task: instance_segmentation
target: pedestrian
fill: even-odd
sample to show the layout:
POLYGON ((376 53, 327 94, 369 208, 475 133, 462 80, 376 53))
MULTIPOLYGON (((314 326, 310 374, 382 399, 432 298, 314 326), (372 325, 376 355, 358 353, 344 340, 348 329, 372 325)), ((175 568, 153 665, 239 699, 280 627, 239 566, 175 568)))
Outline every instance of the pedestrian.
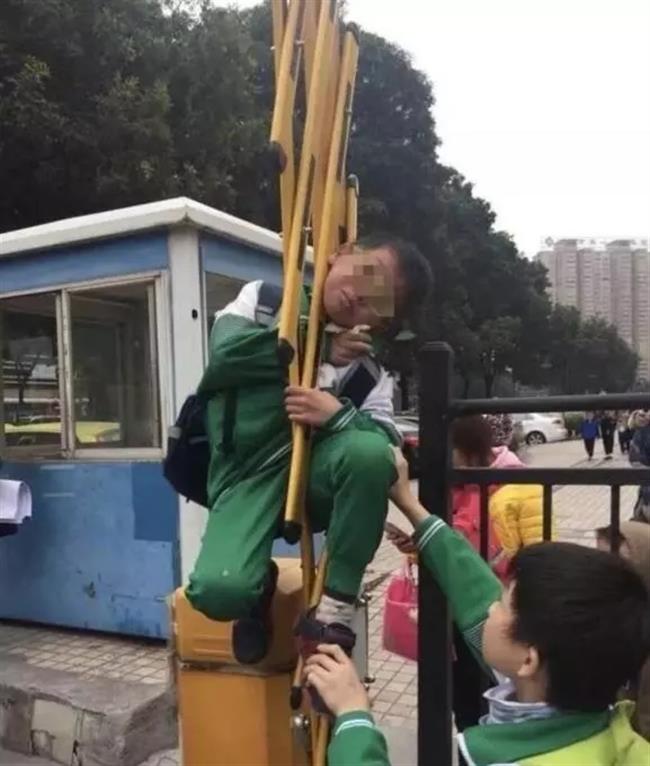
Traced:
POLYGON ((624 412, 619 413, 617 419, 617 426, 619 442, 619 446, 622 454, 628 454, 632 437, 632 432, 629 426, 629 420, 630 416, 628 412, 622 411, 624 412))
POLYGON ((613 460, 614 440, 616 429, 616 416, 611 412, 603 412, 600 421, 600 433, 602 438, 605 455, 605 460, 613 460))
POLYGON ((517 445, 514 444, 514 426, 512 417, 506 413, 501 414, 489 414, 484 416, 490 427, 492 434, 492 447, 506 447, 513 452, 516 452, 517 445))
POLYGON ((644 427, 649 416, 649 410, 635 410, 630 415, 628 422, 628 428, 630 432, 630 441, 632 441, 637 430, 644 427))
MULTIPOLYGON (((505 445, 509 440, 507 429, 503 430, 501 421, 495 421, 480 415, 471 415, 458 418, 453 421, 450 431, 452 447, 452 463, 455 468, 487 468, 500 469, 521 468, 525 464, 505 445)), ((480 551, 481 529, 481 494, 478 485, 463 485, 452 488, 453 527, 459 532, 464 535, 476 550, 480 551)), ((504 576, 506 565, 502 555, 502 546, 495 528, 491 509, 488 530, 488 560, 499 576, 504 576)), ((492 498, 500 489, 502 485, 487 486, 488 497, 492 498)), ((540 509, 540 529, 541 527, 541 507, 540 509)))
POLYGON ((581 434, 588 457, 589 461, 593 460, 595 442, 599 435, 599 429, 598 422, 592 412, 586 412, 581 427, 581 434))
MULTIPOLYGON (((634 427, 634 434, 629 452, 629 459, 631 464, 636 464, 650 468, 650 411, 636 411, 632 417, 632 423, 634 427)), ((640 485, 632 519, 646 523, 650 523, 650 483, 640 485)))

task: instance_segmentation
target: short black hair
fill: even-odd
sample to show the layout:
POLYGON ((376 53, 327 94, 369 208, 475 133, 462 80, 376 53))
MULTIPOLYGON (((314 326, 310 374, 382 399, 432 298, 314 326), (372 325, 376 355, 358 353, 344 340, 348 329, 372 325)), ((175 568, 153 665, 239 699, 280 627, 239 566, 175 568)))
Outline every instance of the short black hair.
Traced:
POLYGON ((398 260, 400 273, 403 277, 406 284, 406 294, 404 298, 396 308, 397 319, 402 320, 407 319, 415 321, 430 295, 433 287, 433 274, 430 264, 416 245, 403 239, 383 233, 377 233, 359 239, 355 244, 363 250, 389 249, 398 260))
POLYGON ((548 681, 546 702, 565 711, 595 712, 605 710, 616 701, 619 690, 627 683, 636 679, 643 664, 650 654, 650 596, 641 578, 627 562, 614 554, 571 543, 545 542, 522 548, 510 563, 510 574, 514 582, 513 593, 514 622, 512 628, 513 639, 536 648, 545 667, 548 681))

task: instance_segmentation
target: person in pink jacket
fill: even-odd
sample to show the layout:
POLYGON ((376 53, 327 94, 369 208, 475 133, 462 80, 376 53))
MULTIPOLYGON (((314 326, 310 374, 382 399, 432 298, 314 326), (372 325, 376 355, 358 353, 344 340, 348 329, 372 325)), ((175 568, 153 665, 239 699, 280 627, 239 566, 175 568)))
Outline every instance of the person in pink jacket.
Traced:
MULTIPOLYGON (((521 460, 506 445, 494 446, 496 430, 492 426, 490 420, 480 415, 462 417, 454 421, 451 428, 452 457, 454 468, 518 468, 523 466, 521 460)), ((454 529, 463 534, 478 552, 480 548, 480 488, 476 485, 463 485, 452 489, 452 521, 454 529)), ((490 521, 488 544, 488 559, 498 576, 504 578, 506 561, 501 554, 501 546, 490 521)), ((489 485, 487 495, 492 496, 501 485, 489 485)))
MULTIPOLYGON (((495 445, 497 430, 493 426, 492 419, 479 415, 458 418, 453 422, 450 433, 452 448, 452 460, 454 468, 518 468, 524 465, 517 455, 503 444, 495 445)), ((480 488, 476 485, 463 485, 452 488, 452 524, 454 529, 464 535, 476 550, 480 552, 480 488)), ((504 565, 508 563, 503 559, 501 545, 490 520, 488 544, 488 560, 501 578, 505 577, 504 565)), ((392 524, 388 524, 386 530, 389 538, 402 553, 415 554, 415 546, 410 537, 392 524)), ((489 485, 488 496, 490 497, 503 485, 489 485)))

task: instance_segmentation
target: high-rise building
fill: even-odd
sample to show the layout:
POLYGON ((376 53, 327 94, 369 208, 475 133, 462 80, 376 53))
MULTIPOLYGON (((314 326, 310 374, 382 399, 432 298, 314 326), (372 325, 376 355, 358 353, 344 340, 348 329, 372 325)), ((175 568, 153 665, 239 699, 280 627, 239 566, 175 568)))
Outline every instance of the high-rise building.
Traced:
POLYGON ((556 303, 576 307, 584 317, 599 316, 616 326, 620 336, 640 355, 638 377, 650 381, 650 260, 649 239, 564 239, 554 240, 550 238, 544 241, 543 249, 535 256, 548 270, 551 298, 556 303))

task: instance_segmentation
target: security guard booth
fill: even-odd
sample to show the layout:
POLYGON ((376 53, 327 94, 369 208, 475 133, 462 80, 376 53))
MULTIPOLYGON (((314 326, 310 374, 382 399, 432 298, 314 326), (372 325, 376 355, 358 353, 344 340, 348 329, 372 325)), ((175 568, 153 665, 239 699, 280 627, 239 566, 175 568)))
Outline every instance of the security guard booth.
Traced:
MULTIPOLYGON (((274 233, 185 198, 180 198, 56 222, 0 235, 0 348, 2 352, 0 411, 0 476, 27 481, 33 493, 33 517, 13 536, 0 539, 0 580, 11 585, 0 589, 0 618, 160 638, 169 635, 168 595, 187 578, 196 557, 207 511, 179 499, 163 478, 161 468, 167 430, 187 395, 195 389, 204 368, 211 317, 234 297, 243 283, 256 279, 281 283, 280 238, 274 233)), ((279 542, 277 553, 287 555, 287 548, 279 542)))

